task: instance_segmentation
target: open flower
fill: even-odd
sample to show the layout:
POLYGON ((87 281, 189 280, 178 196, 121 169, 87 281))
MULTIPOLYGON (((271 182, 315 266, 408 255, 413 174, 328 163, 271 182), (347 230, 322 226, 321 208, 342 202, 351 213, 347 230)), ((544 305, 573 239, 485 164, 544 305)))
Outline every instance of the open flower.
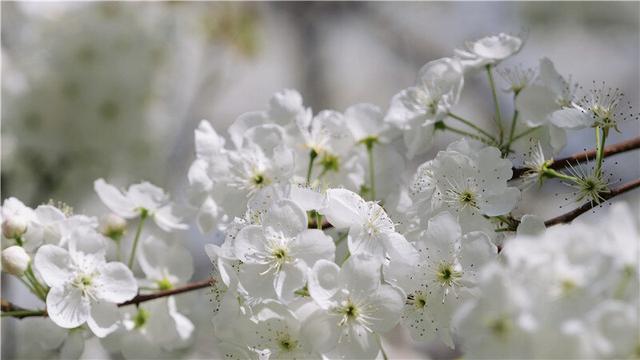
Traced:
POLYGON ((322 260, 315 264, 310 275, 309 290, 312 297, 321 308, 310 315, 302 325, 302 334, 312 345, 315 350, 325 354, 332 353, 347 358, 375 358, 380 350, 378 336, 390 330, 397 324, 404 301, 404 296, 400 290, 392 286, 381 283, 380 276, 381 263, 370 256, 362 254, 350 257, 341 269, 334 263, 322 260))
POLYGON ((495 65, 507 58, 519 52, 523 44, 523 40, 518 37, 503 33, 496 35, 489 36, 473 41, 469 41, 465 43, 465 49, 456 49, 455 54, 459 57, 466 71, 479 69, 488 65, 495 65))
POLYGON ((130 219, 145 216, 150 216, 162 230, 167 231, 186 229, 187 227, 176 214, 174 206, 170 203, 169 198, 162 189, 152 184, 147 182, 131 185, 128 190, 124 193, 119 190, 114 186, 107 183, 102 179, 99 179, 94 182, 94 188, 96 192, 105 205, 112 211, 123 218, 130 219))
POLYGON ((420 71, 416 85, 401 91, 392 98, 389 110, 385 117, 384 121, 393 125, 402 130, 405 144, 407 146, 409 158, 426 152, 431 146, 436 122, 441 121, 458 101, 464 81, 463 74, 463 69, 458 59, 454 58, 442 58, 425 64, 420 71))
POLYGON ((319 353, 313 351, 307 342, 305 342, 300 333, 301 323, 300 319, 290 310, 286 307, 274 302, 270 302, 261 307, 256 315, 257 323, 250 327, 247 342, 253 350, 271 359, 320 359, 321 357, 319 353))
POLYGON ((464 233, 479 230, 493 230, 485 216, 497 216, 509 213, 514 207, 520 196, 520 191, 516 188, 507 186, 507 182, 512 176, 512 165, 510 161, 502 158, 499 150, 493 147, 484 147, 475 142, 470 142, 464 138, 449 145, 446 151, 439 152, 434 160, 427 163, 416 176, 425 178, 413 180, 417 184, 430 184, 429 191, 434 191, 431 200, 431 211, 435 214, 443 210, 447 210, 456 215, 464 233))
POLYGON ((430 219, 426 230, 414 233, 415 239, 413 243, 421 254, 416 262, 410 262, 405 259, 392 259, 385 267, 385 279, 395 284, 404 290, 407 296, 402 316, 402 323, 406 325, 414 339, 427 341, 437 337, 453 348, 454 344, 451 334, 450 323, 455 311, 469 294, 469 290, 475 285, 478 269, 497 256, 497 248, 484 233, 474 232, 462 236, 461 229, 453 216, 446 211, 430 219))
POLYGON ((348 248, 351 255, 364 254, 373 256, 381 261, 388 255, 405 258, 415 256, 415 251, 403 236, 395 231, 395 225, 380 205, 375 202, 367 202, 354 192, 344 189, 328 189, 326 207, 322 212, 330 223, 337 228, 348 228, 348 248))
POLYGON ((167 245, 161 240, 150 236, 143 242, 139 253, 137 259, 140 266, 147 278, 145 282, 150 287, 160 290, 169 290, 177 285, 188 282, 193 274, 194 269, 193 264, 193 259, 188 250, 178 243, 167 245))
POLYGON ((257 296, 269 297, 275 291, 279 299, 288 300, 293 298, 295 292, 305 286, 307 269, 320 259, 333 260, 335 251, 335 246, 332 239, 319 230, 315 229, 307 229, 307 215, 297 204, 289 200, 279 200, 272 205, 262 219, 262 225, 249 225, 240 230, 234 240, 234 251, 237 258, 243 262, 239 275, 242 286, 257 296))
POLYGON ((48 316, 58 325, 65 328, 73 328, 86 323, 96 336, 103 337, 116 329, 119 316, 116 304, 132 299, 136 295, 138 287, 132 273, 124 264, 117 262, 106 262, 103 239, 99 234, 86 231, 79 231, 72 235, 69 245, 69 250, 53 245, 43 245, 37 252, 34 259, 34 267, 43 280, 50 288, 46 300, 48 316))

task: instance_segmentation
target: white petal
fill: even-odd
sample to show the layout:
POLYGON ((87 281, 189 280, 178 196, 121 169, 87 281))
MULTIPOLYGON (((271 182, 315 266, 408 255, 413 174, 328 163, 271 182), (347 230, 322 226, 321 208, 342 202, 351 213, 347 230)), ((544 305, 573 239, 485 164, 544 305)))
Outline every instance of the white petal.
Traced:
POLYGON ((457 103, 464 81, 462 65, 457 58, 444 58, 430 61, 421 68, 418 75, 419 83, 428 90, 431 95, 437 99, 445 95, 449 96, 452 105, 457 103))
POLYGON ((131 271, 127 266, 122 263, 116 262, 110 262, 105 264, 98 269, 99 275, 94 278, 95 294, 97 298, 108 302, 119 303, 130 300, 137 295, 138 288, 137 283, 131 271))
POLYGON ((351 292, 357 295, 361 295, 370 294, 376 291, 380 285, 381 263, 379 260, 367 255, 352 255, 343 265, 339 275, 340 283, 351 292))
POLYGON ((576 129, 584 128, 593 125, 594 119, 592 115, 584 109, 578 108, 566 108, 553 112, 550 119, 553 124, 561 128, 576 129))
POLYGON ((269 119, 281 125, 285 125, 295 120, 296 117, 305 111, 302 97, 297 90, 289 89, 285 89, 274 94, 269 101, 269 106, 268 115, 269 119))
POLYGON ((295 296, 294 292, 301 289, 305 286, 306 278, 306 271, 307 267, 304 265, 299 263, 297 264, 285 264, 282 268, 276 275, 274 279, 274 288, 277 295, 283 302, 288 303, 294 300, 295 296))
POLYGON ((53 245, 44 245, 39 248, 34 258, 34 267, 40 276, 48 286, 53 287, 62 286, 69 281, 70 281, 73 275, 70 268, 71 260, 68 251, 60 247, 53 245))
POLYGON ((153 212, 159 208, 163 203, 167 201, 167 196, 162 189, 155 185, 148 182, 142 182, 142 183, 131 185, 128 190, 127 197, 137 208, 143 208, 153 212))
POLYGON ((252 225, 243 228, 236 236, 234 240, 234 252, 236 257, 241 260, 249 263, 254 262, 253 255, 257 252, 262 252, 266 251, 264 246, 266 241, 263 230, 260 226, 252 225))
POLYGON ((465 271, 478 271, 482 266, 495 258, 497 254, 497 247, 493 244, 488 236, 481 232, 473 232, 463 236, 461 243, 461 249, 459 255, 459 260, 465 271))
POLYGON ((301 259, 310 267, 314 265, 317 260, 324 259, 334 261, 335 253, 335 244, 332 238, 324 234, 323 231, 316 229, 308 229, 300 233, 290 245, 292 256, 301 259))
POLYGON ((119 190, 114 186, 107 183, 102 179, 99 179, 94 182, 94 189, 104 204, 115 213, 125 218, 133 218, 139 215, 136 209, 136 205, 119 190))
POLYGON ((314 264, 309 276, 308 283, 309 292, 311 296, 321 307, 325 308, 329 306, 329 299, 335 294, 338 289, 339 283, 339 276, 340 268, 333 262, 326 260, 319 260, 314 264))
POLYGON ((183 230, 188 228, 187 224, 182 223, 182 219, 180 215, 178 215, 175 206, 169 205, 161 207, 152 215, 157 225, 163 230, 169 232, 177 230, 183 230))
POLYGON ((91 312, 89 317, 87 320, 87 324, 93 333, 100 338, 107 336, 117 330, 121 319, 119 310, 115 304, 103 302, 98 302, 91 305, 91 312))
POLYGON ((269 209, 263 220, 263 227, 275 229, 279 232, 282 231, 285 237, 292 238, 305 229, 307 229, 308 223, 306 212, 300 208, 297 204, 289 200, 283 199, 274 203, 269 209))
POLYGON ((84 351, 84 339, 81 331, 71 331, 64 344, 60 350, 60 358, 72 360, 79 359, 82 355, 84 351))
MULTIPOLYGON (((431 122, 427 124, 421 124, 403 131, 403 139, 408 151, 407 156, 410 159, 423 154, 430 150, 434 143, 434 135, 435 131, 434 126, 431 122)), ((424 122, 424 120, 419 117, 418 122, 424 122)))
POLYGON ((151 236, 146 238, 139 250, 138 260, 141 268, 147 277, 152 280, 161 280, 166 276, 172 277, 171 281, 183 282, 187 282, 191 277, 194 270, 193 263, 193 259, 189 251, 177 242, 168 246, 158 239, 151 236))
POLYGON ((384 130, 382 113, 377 106, 370 104, 363 103, 351 106, 344 112, 346 125, 351 132, 356 142, 361 141, 361 140, 370 136, 377 136, 384 130))
POLYGON ((358 195, 350 190, 342 189, 329 189, 327 192, 327 203, 325 208, 322 212, 333 226, 337 228, 345 228, 357 225, 361 222, 361 214, 366 205, 365 201, 358 195))
POLYGON ((171 296, 168 300, 169 308, 169 315, 173 318, 175 323, 176 331, 181 341, 185 341, 192 337, 193 332, 194 334, 195 327, 191 320, 182 314, 177 311, 175 304, 175 298, 171 296))
POLYGON ((374 317, 371 321, 371 326, 373 330, 379 333, 383 333, 392 329, 398 322, 400 318, 401 312, 405 302, 405 297, 399 289, 389 285, 381 285, 375 293, 370 294, 370 306, 375 308, 374 317))
POLYGON ((328 315, 324 310, 319 310, 308 317, 306 321, 302 324, 301 333, 304 343, 308 346, 313 348, 317 351, 323 353, 332 350, 338 342, 340 331, 337 326, 339 319, 334 316, 328 315))
POLYGON ((384 260, 385 252, 384 244, 382 239, 387 235, 385 234, 369 234, 366 228, 358 227, 350 230, 349 232, 347 241, 348 245, 348 249, 351 255, 365 254, 375 257, 381 261, 384 260))
POLYGON ((520 223, 517 228, 517 236, 535 236, 540 235, 544 232, 546 228, 542 219, 536 215, 526 214, 521 218, 520 223))
POLYGON ((416 264, 419 260, 419 255, 417 250, 412 244, 408 242, 406 238, 400 234, 393 232, 382 238, 387 254, 391 260, 400 260, 410 266, 416 264))
POLYGON ((199 209, 197 217, 197 223, 200 231, 205 234, 211 232, 217 224, 218 218, 220 214, 220 210, 218 206, 215 202, 211 197, 207 196, 206 199, 199 209))
POLYGON ((242 114, 235 120, 233 124, 228 127, 228 132, 230 136, 232 141, 237 149, 241 149, 243 145, 244 133, 250 128, 264 124, 267 120, 264 112, 249 112, 242 114))
POLYGON ((427 252, 433 255, 440 255, 448 254, 461 237, 461 229, 455 217, 448 212, 443 212, 433 217, 429 221, 426 236, 417 241, 418 248, 424 249, 428 249, 427 252))
POLYGON ((553 63, 550 59, 544 57, 539 60, 539 75, 540 79, 544 85, 554 92, 554 93, 559 96, 569 89, 567 89, 568 84, 557 71, 553 63))
POLYGON ((538 85, 531 85, 524 88, 516 99, 516 106, 520 114, 522 120, 526 122, 529 127, 533 127, 541 125, 547 122, 549 115, 560 108, 556 103, 556 95, 548 88, 538 85))
POLYGON ((46 298, 47 312, 52 321, 63 328, 74 328, 79 326, 86 322, 90 314, 90 303, 89 299, 82 296, 82 291, 77 288, 69 286, 57 286, 51 288, 46 298))
POLYGON ((224 148, 225 141, 224 138, 218 135, 215 130, 207 120, 201 120, 195 132, 195 148, 197 157, 200 158, 208 159, 217 154, 224 148))
POLYGON ((426 118, 424 106, 416 102, 414 94, 423 90, 413 87, 401 91, 401 92, 393 96, 388 112, 383 120, 403 130, 410 130, 416 125, 420 126, 424 121, 416 121, 417 118, 426 118))
POLYGON ((512 210, 515 206, 520 197, 520 190, 513 187, 509 187, 502 193, 484 197, 478 204, 483 214, 490 216, 504 215, 512 210))

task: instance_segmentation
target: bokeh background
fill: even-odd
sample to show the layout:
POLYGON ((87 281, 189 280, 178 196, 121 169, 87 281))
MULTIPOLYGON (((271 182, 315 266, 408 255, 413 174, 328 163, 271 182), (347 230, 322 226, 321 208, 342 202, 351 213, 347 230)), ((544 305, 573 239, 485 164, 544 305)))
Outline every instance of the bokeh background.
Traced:
MULTIPOLYGON (((102 177, 122 186, 147 179, 179 196, 193 153, 193 129, 201 119, 209 119, 220 133, 243 112, 264 109, 271 94, 284 88, 297 88, 314 111, 333 109, 341 111, 353 103, 371 102, 385 109, 392 95, 414 82, 418 69, 427 61, 452 54, 464 41, 503 31, 527 36, 522 53, 504 64, 536 67, 540 56, 552 58, 558 70, 588 88, 595 79, 621 89, 636 110, 640 107, 640 4, 636 2, 445 2, 199 3, 177 2, 2 2, 2 105, 1 184, 2 198, 16 196, 32 207, 52 199, 70 204, 76 211, 97 214, 104 212, 92 190, 93 180, 102 177)), ((492 104, 484 76, 468 78, 457 113, 477 119, 490 119, 492 104)), ((391 357, 454 356, 436 345, 414 346, 400 333, 389 336, 391 357)), ((195 303, 191 316, 201 327, 194 349, 184 355, 195 359, 214 356, 207 346, 210 339, 206 304, 195 303)), ((607 160, 607 169, 623 181, 640 177, 640 157, 632 153, 614 158, 623 166, 607 160)), ((19 322, 2 320, 2 358, 13 358, 21 349, 19 322)), ((561 212, 552 194, 558 190, 551 186, 536 193, 530 209, 548 218, 561 212)), ((205 277, 210 269, 201 245, 209 240, 193 232, 188 240, 197 263, 196 278, 205 277)), ((593 131, 571 132, 565 154, 593 147, 593 131)), ((3 276, 2 297, 27 305, 38 302, 3 276)), ((640 134, 638 121, 622 123, 621 133, 612 133, 611 143, 640 134)), ((84 354, 88 358, 106 356, 95 343, 89 343, 84 354)), ((444 138, 425 159, 432 156, 452 138, 444 138)), ((637 193, 626 196, 627 201, 639 201, 637 193)), ((504 107, 509 110, 508 96, 504 94, 504 107)))

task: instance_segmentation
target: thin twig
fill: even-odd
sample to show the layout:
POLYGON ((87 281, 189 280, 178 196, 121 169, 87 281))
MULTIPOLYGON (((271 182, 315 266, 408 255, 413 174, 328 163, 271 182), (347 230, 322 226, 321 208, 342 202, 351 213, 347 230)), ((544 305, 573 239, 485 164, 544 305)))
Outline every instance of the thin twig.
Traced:
MULTIPOLYGON (((118 304, 118 307, 121 307, 131 305, 137 305, 144 302, 156 299, 193 291, 211 286, 216 281, 212 278, 210 278, 205 280, 193 282, 180 287, 164 291, 161 291, 150 294, 141 294, 128 301, 118 304)), ((40 316, 47 316, 46 310, 34 310, 21 308, 3 299, 0 302, 1 304, 2 316, 11 316, 16 318, 20 318, 40 316)))
MULTIPOLYGON (((566 223, 570 222, 582 214, 586 212, 599 205, 594 202, 588 202, 580 207, 561 215, 545 221, 545 226, 547 227, 559 224, 566 223)), ((636 179, 611 190, 610 193, 602 194, 603 200, 605 201, 634 189, 640 187, 640 179, 636 179)))
POLYGON ((131 300, 125 302, 117 305, 120 307, 136 304, 137 305, 144 302, 160 298, 179 294, 192 291, 197 290, 211 286, 216 281, 212 278, 204 280, 195 282, 187 284, 183 286, 168 290, 154 293, 150 294, 138 295, 131 300))
MULTIPOLYGON (((554 169, 561 169, 571 165, 573 165, 595 159, 596 149, 593 149, 577 153, 570 156, 554 160, 552 164, 548 167, 554 169)), ((625 141, 607 146, 604 149, 604 157, 606 157, 632 150, 639 149, 640 147, 640 136, 625 141)), ((529 169, 525 168, 514 168, 513 173, 512 180, 519 178, 529 169)))

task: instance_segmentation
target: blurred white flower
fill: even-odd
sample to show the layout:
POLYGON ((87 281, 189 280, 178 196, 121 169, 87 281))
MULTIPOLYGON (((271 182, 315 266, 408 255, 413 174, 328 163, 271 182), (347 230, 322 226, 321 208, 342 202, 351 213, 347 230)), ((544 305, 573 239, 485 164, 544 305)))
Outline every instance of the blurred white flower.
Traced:
POLYGON ((161 188, 147 182, 131 185, 125 193, 119 190, 114 186, 107 183, 102 179, 99 179, 94 182, 94 189, 104 204, 112 211, 123 218, 130 219, 140 217, 152 217, 158 226, 163 230, 168 232, 177 230, 186 229, 187 225, 182 223, 182 219, 176 214, 175 206, 170 202, 168 197, 161 188))
POLYGON ((500 32, 498 35, 492 35, 473 41, 466 41, 464 49, 456 49, 455 53, 460 59, 465 71, 476 70, 489 65, 496 65, 503 60, 519 52, 524 42, 521 38, 500 32))

